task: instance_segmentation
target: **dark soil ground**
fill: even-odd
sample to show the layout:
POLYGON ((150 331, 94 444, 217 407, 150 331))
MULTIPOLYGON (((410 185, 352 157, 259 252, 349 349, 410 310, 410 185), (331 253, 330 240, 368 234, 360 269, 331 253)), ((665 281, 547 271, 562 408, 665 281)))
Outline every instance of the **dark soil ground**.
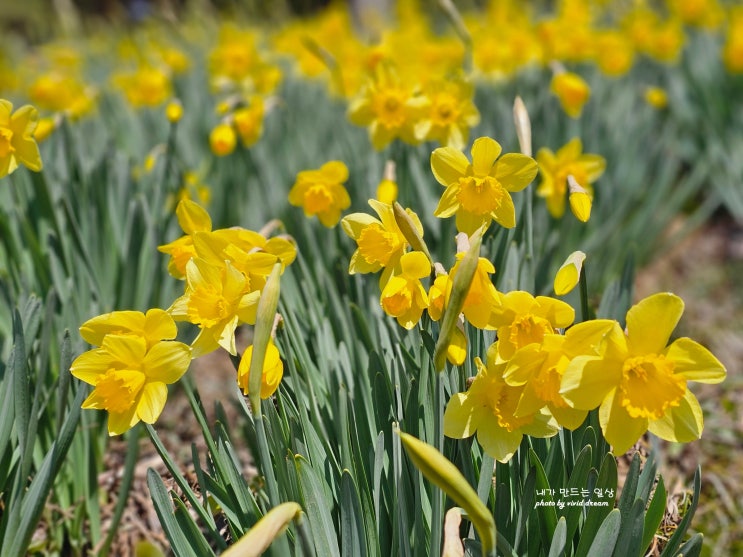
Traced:
MULTIPOLYGON (((636 299, 661 291, 672 291, 685 299, 686 309, 676 334, 688 336, 707 346, 728 369, 728 379, 720 385, 691 385, 705 412, 705 430, 702 440, 684 445, 664 444, 660 447, 662 459, 660 469, 669 492, 666 517, 657 541, 662 545, 664 534, 670 535, 688 501, 694 471, 699 464, 702 468, 702 493, 692 530, 705 534, 704 554, 714 556, 743 555, 743 442, 743 283, 743 228, 723 216, 683 241, 673 249, 639 272, 636 283, 636 299)), ((165 550, 168 545, 150 500, 146 480, 146 470, 151 467, 161 473, 169 487, 176 489, 148 439, 143 439, 133 489, 112 551, 113 555, 130 556, 146 549, 143 542, 165 550)), ((173 394, 158 424, 158 432, 171 454, 181 462, 188 478, 191 443, 202 444, 202 438, 184 395, 173 394)), ((229 410, 234 372, 228 357, 221 351, 196 362, 193 371, 205 407, 210 410, 218 399, 229 410)), ((105 472, 99 478, 101 486, 112 495, 116 493, 122 472, 126 445, 121 441, 114 441, 105 472)), ((103 511, 110 516, 116 502, 113 498, 103 511)), ((250 475, 254 472, 247 466, 245 472, 250 475)))

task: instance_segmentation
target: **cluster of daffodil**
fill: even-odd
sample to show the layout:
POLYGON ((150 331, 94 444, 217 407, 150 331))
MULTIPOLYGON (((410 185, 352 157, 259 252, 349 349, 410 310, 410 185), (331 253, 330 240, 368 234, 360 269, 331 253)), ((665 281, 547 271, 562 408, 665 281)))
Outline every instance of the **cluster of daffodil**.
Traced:
MULTIPOLYGON (((184 236, 158 249, 170 256, 168 270, 172 276, 185 282, 185 291, 167 310, 151 309, 146 314, 130 311, 117 311, 93 318, 80 327, 81 334, 87 342, 100 347, 82 354, 73 363, 71 370, 73 375, 95 387, 83 408, 105 409, 109 412, 108 430, 111 435, 123 433, 139 421, 154 423, 165 405, 168 384, 176 382, 186 371, 191 360, 221 347, 236 357, 235 331, 241 323, 255 324, 259 300, 268 276, 278 263, 282 269, 296 258, 296 249, 291 239, 283 236, 269 237, 271 226, 259 232, 237 227, 213 230, 209 214, 192 200, 184 199, 179 202, 176 212, 184 236), (187 321, 198 327, 199 333, 190 346, 173 340, 177 335, 176 321, 187 321)), ((261 398, 268 398, 276 391, 283 375, 283 367, 277 347, 270 339, 265 352, 260 393, 261 398)), ((253 349, 250 345, 244 352, 238 367, 237 382, 245 394, 249 394, 248 381, 253 349)))
MULTIPOLYGON (((368 127, 375 147, 382 148, 396 136, 413 144, 427 139, 462 148, 467 142, 466 132, 480 117, 472 102, 472 86, 457 74, 470 65, 474 79, 509 79, 526 66, 554 66, 553 90, 571 116, 577 115, 591 92, 578 74, 568 71, 560 64, 593 63, 609 78, 625 75, 641 55, 665 64, 677 61, 685 44, 687 28, 721 35, 720 58, 730 73, 743 72, 742 14, 740 6, 725 6, 718 0, 665 0, 658 6, 638 1, 623 9, 588 0, 561 0, 552 13, 542 13, 514 0, 491 2, 478 11, 454 14, 456 33, 436 34, 419 2, 408 0, 397 4, 395 24, 369 16, 362 21, 364 33, 355 32, 351 15, 344 5, 335 4, 310 19, 290 21, 271 35, 251 26, 222 25, 215 39, 208 36, 202 25, 185 23, 187 41, 208 51, 204 60, 217 101, 218 122, 212 129, 210 141, 214 154, 227 155, 234 150, 238 139, 248 147, 261 136, 263 118, 272 105, 271 96, 283 77, 278 57, 290 57, 298 74, 310 79, 325 79, 332 91, 350 100, 350 120, 368 127)), ((172 100, 177 89, 175 80, 199 62, 183 41, 152 22, 114 44, 119 59, 107 82, 92 82, 86 76, 85 59, 111 50, 110 32, 93 35, 86 42, 56 41, 43 46, 17 61, 10 51, 0 51, 0 91, 26 95, 44 114, 36 133, 37 140, 45 139, 64 117, 74 120, 93 111, 101 90, 109 87, 120 92, 132 107, 159 107, 172 100)), ((649 103, 662 108, 666 101, 662 89, 652 87, 646 96, 649 103)))
MULTIPOLYGON (((475 357, 476 374, 467 391, 452 395, 444 414, 444 433, 457 439, 476 435, 485 452, 506 463, 519 447, 523 435, 552 437, 563 427, 574 430, 584 422, 589 411, 599 408, 599 420, 605 437, 619 455, 631 447, 647 430, 668 441, 685 442, 698 439, 703 429, 702 412, 696 399, 687 386, 688 381, 716 383, 725 379, 725 368, 705 347, 685 337, 667 344, 684 308, 681 299, 670 293, 657 294, 644 299, 628 311, 626 332, 615 320, 597 319, 575 324, 575 310, 564 301, 523 291, 498 292, 489 276, 496 272, 491 261, 479 256, 460 304, 456 327, 441 334, 448 334, 446 355, 451 364, 462 365, 467 357, 466 326, 495 331, 498 339, 488 348, 485 362, 475 357)), ((448 147, 436 149, 431 156, 432 174, 446 188, 434 215, 443 218, 456 216, 458 247, 457 261, 447 273, 441 264, 432 262, 420 220, 412 210, 370 199, 369 203, 377 216, 357 212, 341 219, 342 229, 358 244, 349 264, 349 273, 380 273, 380 307, 406 329, 417 327, 425 310, 433 321, 439 321, 452 303, 457 276, 473 237, 478 237, 494 223, 507 228, 516 226, 512 193, 525 189, 537 174, 537 162, 523 154, 503 154, 497 141, 483 136, 473 143, 471 163, 461 151, 448 147), (433 274, 435 278, 427 290, 424 284, 433 274)), ((572 161, 572 172, 588 183, 603 169, 603 158, 580 154, 580 141, 576 139, 555 155, 543 153, 540 159, 548 161, 545 180, 557 181, 550 173, 564 160, 572 161)), ((298 205, 300 194, 311 199, 306 213, 315 213, 320 199, 325 199, 326 186, 321 172, 312 170, 312 180, 300 179, 292 192, 298 205)), ((577 251, 559 271, 554 290, 562 296, 576 285, 585 255, 577 251)), ((342 164, 334 161, 335 175, 325 174, 337 186, 348 174, 342 164)), ((326 212, 323 224, 335 223, 341 207, 335 207, 331 219, 326 212)), ((559 179, 566 182, 565 169, 559 179)))

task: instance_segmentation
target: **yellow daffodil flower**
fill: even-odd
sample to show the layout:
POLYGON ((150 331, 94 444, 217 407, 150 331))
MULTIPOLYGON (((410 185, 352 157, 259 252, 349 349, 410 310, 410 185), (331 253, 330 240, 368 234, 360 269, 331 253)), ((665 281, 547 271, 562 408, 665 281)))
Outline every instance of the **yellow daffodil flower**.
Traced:
POLYGON ((391 206, 397 199, 398 193, 398 187, 395 181, 385 178, 383 178, 377 186, 376 195, 376 199, 380 202, 391 206))
POLYGON ((605 437, 618 455, 625 452, 648 430, 666 441, 687 442, 700 438, 703 427, 702 411, 697 400, 688 388, 687 382, 718 383, 726 378, 726 369, 705 347, 688 338, 680 338, 666 345, 683 312, 683 300, 670 293, 659 293, 646 298, 631 308, 627 314, 627 329, 624 333, 617 322, 606 320, 589 321, 575 326, 566 332, 566 345, 589 343, 592 347, 591 354, 575 357, 564 371, 560 393, 574 408, 589 410, 599 406, 600 423, 605 437))
MULTIPOLYGON (((516 417, 533 414, 545 406, 561 426, 573 430, 582 424, 589 411, 572 408, 560 393, 562 375, 573 357, 581 354, 577 352, 566 352, 565 347, 565 337, 558 334, 546 334, 540 343, 531 343, 517 350, 508 361, 504 373, 504 381, 511 386, 524 386, 515 414, 516 417)), ((498 342, 490 347, 496 351, 498 342)))
POLYGON ((389 315, 396 318, 399 324, 406 329, 412 329, 419 321, 423 312, 428 306, 428 296, 419 279, 429 276, 431 269, 430 261, 423 253, 415 251, 404 254, 400 259, 400 274, 393 275, 384 287, 381 295, 380 302, 383 310, 389 315))
POLYGON ((441 145, 450 147, 460 150, 466 146, 469 135, 469 130, 480 122, 480 115, 473 102, 474 90, 471 84, 461 79, 432 81, 428 84, 418 103, 421 109, 421 116, 415 127, 415 133, 418 139, 438 141, 441 145))
MULTIPOLYGON (((85 409, 103 409, 109 411, 108 424, 109 435, 117 435, 125 432, 141 420, 150 424, 154 423, 162 412, 167 399, 167 385, 176 382, 187 370, 191 360, 191 349, 183 343, 170 340, 163 340, 150 345, 145 338, 136 334, 122 334, 108 333, 102 339, 101 347, 84 353, 74 360, 70 370, 73 376, 95 387, 81 406, 85 409)), ((166 322, 162 319, 161 326, 166 322)))
MULTIPOLYGON (((439 321, 443 315, 446 304, 452 288, 452 279, 446 272, 438 273, 432 285, 430 286, 428 295, 429 299, 428 313, 433 321, 439 321)), ((467 338, 464 332, 463 314, 461 314, 460 319, 453 331, 452 337, 447 348, 447 360, 454 365, 462 365, 465 361, 467 350, 467 338)))
POLYGON ((549 212, 555 218, 561 218, 565 212, 566 196, 568 189, 568 176, 573 176, 574 180, 584 189, 588 196, 592 199, 593 195, 593 183, 603 174, 606 164, 605 159, 599 155, 582 153, 582 141, 578 138, 574 138, 555 153, 546 148, 540 149, 537 155, 541 180, 537 189, 537 195, 545 198, 549 212))
POLYGON ((342 161, 331 161, 324 164, 320 169, 303 171, 298 174, 296 181, 289 194, 289 203, 295 206, 302 207, 306 216, 311 217, 316 215, 323 225, 330 228, 335 226, 340 219, 341 212, 350 206, 350 198, 343 184, 348 178, 348 169, 342 161))
POLYGON ((226 156, 232 153, 236 147, 237 139, 234 128, 230 124, 223 122, 214 127, 209 136, 209 140, 211 151, 217 156, 226 156))
POLYGON ((164 103, 171 95, 172 90, 170 78, 163 70, 154 67, 142 66, 132 72, 122 72, 115 75, 113 79, 114 83, 124 95, 130 105, 136 108, 147 107, 155 107, 164 103))
MULTIPOLYGON (((272 396, 277 389, 283 377, 283 364, 278 349, 272 340, 268 342, 263 368, 260 398, 266 399, 272 396)), ((243 354, 238 367, 238 384, 246 396, 249 395, 249 372, 253 351, 253 345, 249 345, 243 354)))
POLYGON ((212 230, 212 223, 208 212, 195 202, 188 199, 183 199, 176 208, 176 215, 180 226, 185 233, 183 237, 162 246, 158 246, 158 250, 171 256, 168 265, 168 272, 176 278, 181 279, 185 278, 186 266, 189 260, 196 256, 192 235, 198 232, 207 232, 212 230))
POLYGON ((238 108, 233 115, 233 122, 242 143, 246 147, 250 147, 254 145, 262 135, 263 129, 263 121, 265 110, 263 101, 260 97, 256 96, 251 101, 249 106, 238 108))
MULTIPOLYGON (((379 219, 365 213, 354 213, 342 218, 341 225, 345 233, 357 243, 358 247, 352 256, 349 266, 349 274, 364 273, 372 273, 384 269, 379 286, 384 287, 395 269, 399 267, 400 260, 408 244, 395 219, 392 206, 372 199, 367 202, 377 214, 379 219)), ((407 211, 420 235, 423 236, 423 228, 416 214, 409 209, 407 211)))
POLYGON ((498 356, 503 360, 509 360, 517 350, 533 343, 541 344, 545 337, 557 333, 556 329, 565 328, 571 325, 575 317, 575 311, 569 304, 555 299, 543 296, 533 297, 530 293, 523 291, 513 291, 503 295, 501 305, 489 322, 497 327, 498 335, 498 356))
POLYGON ((498 158, 501 153, 501 146, 493 139, 485 137, 475 140, 471 150, 472 158, 471 164, 462 152, 451 147, 444 147, 434 150, 431 157, 431 167, 436 180, 446 188, 434 213, 436 217, 445 218, 456 214, 456 226, 459 231, 471 235, 484 224, 488 227, 493 220, 502 226, 509 228, 515 227, 515 210, 510 193, 524 189, 534 178, 537 172, 537 164, 532 158, 521 154, 506 154, 498 158))
POLYGON ((565 71, 557 71, 553 77, 550 86, 551 92, 557 96, 561 106, 566 113, 572 118, 578 118, 582 111, 583 107, 590 97, 590 88, 586 82, 577 74, 565 71))
POLYGON ((348 111, 348 118, 355 125, 368 127, 371 141, 375 149, 381 150, 397 137, 407 143, 415 145, 419 142, 415 134, 414 128, 420 108, 416 103, 411 88, 403 84, 394 72, 386 65, 380 65, 373 80, 351 104, 348 111))
POLYGON ((552 437, 560 430, 558 424, 544 407, 533 413, 517 417, 516 410, 524 388, 511 386, 503 380, 503 373, 506 367, 505 363, 497 364, 489 358, 486 367, 479 358, 474 358, 478 373, 467 391, 454 394, 447 404, 444 415, 444 432, 446 436, 459 439, 468 438, 477 432, 477 440, 485 452, 500 462, 507 463, 518 449, 524 434, 534 437, 552 437))
POLYGON ((176 99, 169 102, 166 106, 165 111, 166 117, 170 123, 174 124, 180 121, 183 115, 183 106, 179 100, 176 99))
POLYGON ((13 113, 13 104, 4 99, 0 99, 0 179, 12 173, 17 169, 19 163, 36 172, 41 171, 43 165, 37 144, 34 138, 34 132, 37 126, 38 118, 38 111, 33 107, 29 105, 22 106, 13 113))
POLYGON ((183 296, 174 301, 168 311, 176 321, 188 321, 200 327, 199 334, 192 344, 193 356, 198 357, 221 347, 236 356, 235 331, 239 323, 254 323, 260 292, 250 288, 249 279, 228 261, 221 265, 216 265, 199 258, 189 259, 186 265, 186 290, 183 296))

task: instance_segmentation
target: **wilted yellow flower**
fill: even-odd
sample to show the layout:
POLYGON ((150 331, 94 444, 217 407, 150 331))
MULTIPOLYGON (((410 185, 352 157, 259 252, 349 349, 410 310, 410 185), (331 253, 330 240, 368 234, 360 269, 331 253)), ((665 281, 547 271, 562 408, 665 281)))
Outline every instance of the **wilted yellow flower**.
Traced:
POLYGON ((541 181, 537 189, 537 195, 546 199, 547 207, 551 215, 556 218, 560 218, 564 214, 568 187, 568 176, 572 176, 579 186, 583 188, 588 196, 592 199, 593 193, 592 183, 603 174, 606 163, 605 159, 599 155, 582 153, 582 141, 578 138, 574 138, 555 153, 546 148, 541 148, 537 154, 541 181))
POLYGON ((217 156, 225 156, 231 154, 235 149, 237 140, 235 131, 231 125, 227 123, 221 123, 214 127, 210 134, 209 139, 211 150, 217 156))
MULTIPOLYGON (((283 377, 283 364, 278 349, 271 339, 266 348, 266 352, 263 367, 260 397, 266 399, 273 395, 277 389, 283 377)), ((250 365, 253 353, 253 345, 249 345, 243 354, 238 367, 238 384, 245 395, 249 395, 249 375, 250 365)))
POLYGON ((400 273, 392 276, 384 287, 381 296, 380 302, 383 310, 389 315, 396 318, 399 324, 406 329, 412 329, 419 321, 423 312, 428 306, 428 296, 419 279, 429 276, 431 269, 430 261, 423 253, 415 251, 404 254, 400 259, 400 273))
POLYGON ((33 137, 38 121, 38 111, 30 105, 23 106, 13 112, 13 104, 4 99, 0 99, 0 179, 14 172, 20 163, 36 172, 41 171, 43 165, 37 144, 33 137))
POLYGON ((507 384, 503 379, 506 363, 497 364, 489 357, 486 367, 479 358, 474 358, 478 373, 467 391, 454 394, 448 402, 444 415, 444 434, 449 437, 460 439, 470 437, 477 432, 477 440, 485 452, 500 462, 508 462, 518 449, 524 434, 534 437, 552 437, 558 432, 559 426, 547 410, 542 408, 530 414, 517 417, 516 412, 524 387, 515 387, 507 384))
POLYGON ((174 338, 176 329, 172 319, 165 312, 150 310, 146 316, 138 312, 114 312, 89 321, 84 326, 86 340, 100 341, 101 347, 84 353, 74 360, 70 369, 72 375, 89 384, 94 385, 94 389, 81 406, 85 409, 103 409, 109 411, 108 426, 109 436, 123 433, 141 420, 152 425, 163 410, 167 397, 167 385, 175 382, 186 372, 191 360, 191 351, 187 345, 169 339, 174 338), (155 340, 161 333, 166 340, 155 340))
POLYGON ((630 448, 646 430, 668 441, 687 442, 700 438, 703 427, 702 411, 697 400, 688 388, 688 381, 717 384, 726 378, 726 369, 707 349, 689 338, 680 338, 666 345, 683 312, 683 300, 670 293, 659 293, 644 299, 630 309, 626 319, 626 332, 613 320, 595 320, 579 324, 566 331, 566 343, 578 342, 590 346, 589 355, 574 358, 564 371, 560 392, 573 408, 589 410, 599 407, 599 419, 604 436, 613 447, 615 454, 622 454, 630 448))
POLYGON ((456 226, 459 231, 471 235, 483 225, 489 226, 493 220, 507 228, 515 227, 515 210, 510 193, 524 189, 534 178, 537 172, 537 164, 532 158, 521 154, 506 154, 499 158, 501 147, 496 141, 488 137, 483 137, 476 139, 471 149, 472 164, 462 152, 451 147, 444 147, 434 150, 431 157, 431 168, 436 180, 446 188, 434 213, 436 217, 445 218, 456 214, 456 226))
POLYGON ((298 174, 296 181, 289 194, 288 199, 291 205, 303 207, 305 215, 309 217, 316 215, 322 224, 327 227, 334 227, 340 219, 341 212, 350 206, 351 200, 343 184, 348 178, 348 169, 342 161, 331 161, 324 164, 320 169, 303 171, 298 174))
POLYGON ((568 115, 573 118, 579 117, 585 104, 588 100, 590 96, 590 88, 586 82, 577 74, 565 71, 559 71, 553 76, 550 87, 551 91, 557 96, 561 106, 568 115))

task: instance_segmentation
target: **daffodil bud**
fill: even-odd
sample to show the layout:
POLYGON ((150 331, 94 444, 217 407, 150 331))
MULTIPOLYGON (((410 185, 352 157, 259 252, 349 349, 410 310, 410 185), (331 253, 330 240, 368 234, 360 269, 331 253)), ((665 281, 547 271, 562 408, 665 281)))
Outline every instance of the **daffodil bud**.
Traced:
POLYGON ((259 418, 261 414, 260 401, 264 363, 269 344, 277 310, 280 288, 280 279, 282 264, 277 262, 273 267, 265 285, 258 304, 256 322, 253 340, 253 351, 249 369, 248 389, 253 416, 259 418))
POLYGON ((666 92, 662 88, 656 87, 647 87, 644 92, 644 98, 647 103, 658 110, 666 109, 668 102, 668 98, 666 92))
POLYGON ((579 281, 583 263, 586 257, 585 253, 581 251, 575 251, 568 257, 555 276, 554 285, 554 290, 556 295, 563 296, 567 294, 575 288, 579 281))
POLYGON ((588 191, 579 184, 572 175, 568 175, 567 179, 569 188, 569 199, 571 210, 576 218, 582 222, 586 222, 590 219, 590 215, 592 206, 592 201, 588 191))
POLYGON ((521 153, 530 157, 532 156, 532 139, 530 118, 526 107, 521 98, 517 96, 514 102, 513 112, 516 131, 519 142, 521 153))
POLYGON ((434 351, 434 363, 437 371, 443 371, 446 359, 453 337, 458 317, 461 312, 478 266, 480 249, 484 225, 471 237, 469 249, 462 259, 457 272, 453 280, 452 291, 443 313, 441 329, 434 351))
POLYGON ((428 258, 429 262, 433 263, 430 253, 424 240, 411 216, 398 202, 393 203, 393 212, 395 221, 406 240, 409 243, 413 250, 422 252, 428 258))
POLYGON ((398 187, 396 182, 395 161, 388 160, 386 163, 383 178, 377 187, 376 196, 377 200, 383 203, 390 205, 394 204, 397 199, 398 193, 398 187))
POLYGON ((435 448, 412 436, 398 430, 397 432, 408 456, 421 473, 443 491, 466 512, 478 533, 482 544, 483 554, 487 554, 495 549, 496 531, 495 522, 492 514, 458 469, 435 448))
POLYGON ((301 517, 302 511, 300 505, 295 502, 287 502, 274 507, 267 513, 242 537, 221 555, 228 557, 257 557, 263 554, 277 537, 285 531, 291 521, 301 517))
POLYGON ((165 111, 168 121, 174 124, 180 121, 183 115, 183 106, 179 100, 175 99, 167 104, 165 111))

